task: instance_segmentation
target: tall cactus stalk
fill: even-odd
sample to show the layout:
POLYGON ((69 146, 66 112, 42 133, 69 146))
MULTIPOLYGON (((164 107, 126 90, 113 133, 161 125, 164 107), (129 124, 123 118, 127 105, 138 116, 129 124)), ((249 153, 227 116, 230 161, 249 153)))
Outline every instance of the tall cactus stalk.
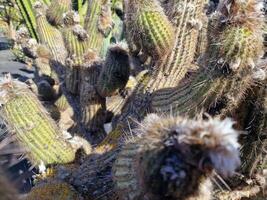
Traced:
POLYGON ((13 131, 20 144, 27 149, 27 155, 33 164, 45 164, 68 163, 73 161, 75 157, 75 151, 69 143, 64 138, 61 132, 53 120, 49 116, 45 109, 34 94, 29 90, 25 84, 9 80, 7 80, 1 84, 1 94, 0 98, 3 105, 1 111, 2 115, 11 131, 13 131))
POLYGON ((38 39, 38 36, 36 32, 37 24, 36 26, 36 21, 33 9, 33 6, 30 0, 16 0, 16 2, 19 8, 23 18, 24 18, 26 25, 30 33, 31 37, 38 39))
POLYGON ((86 53, 88 44, 88 35, 84 29, 79 25, 80 21, 79 15, 77 13, 73 12, 68 12, 65 14, 64 21, 65 27, 63 31, 63 35, 66 48, 68 52, 68 56, 66 62, 66 68, 67 66, 65 82, 67 90, 72 93, 74 94, 78 94, 79 92, 80 76, 81 67, 83 64, 85 60, 84 59, 84 54, 86 53))
POLYGON ((86 31, 90 34, 89 36, 89 40, 88 42, 89 48, 93 49, 98 55, 103 56, 104 56, 104 54, 105 50, 103 45, 105 41, 105 35, 101 32, 100 28, 101 29, 100 25, 106 26, 109 27, 111 18, 110 20, 109 10, 110 8, 106 1, 107 0, 89 0, 89 3, 87 12, 85 20, 85 24, 84 26, 86 31), (102 18, 105 21, 101 21, 102 18), (105 14, 105 9, 107 9, 106 12, 105 14))
MULTIPOLYGON (((175 26, 175 37, 174 44, 170 53, 162 59, 156 62, 151 70, 137 86, 133 94, 127 102, 126 100, 121 116, 118 121, 124 121, 129 118, 133 118, 138 120, 142 119, 147 112, 151 101, 151 93, 159 89, 173 87, 177 85, 185 75, 188 70, 193 63, 194 60, 198 36, 201 26, 201 19, 203 18, 205 1, 203 0, 194 0, 188 4, 186 1, 179 1, 170 9, 177 9, 178 11, 175 26)), ((114 131, 104 140, 102 144, 117 143, 117 131, 114 131)), ((139 2, 138 6, 143 7, 142 3, 146 5, 145 1, 136 1, 139 2)), ((131 15, 131 10, 128 10, 130 17, 131 15)))
POLYGON ((37 28, 37 32, 39 37, 40 43, 48 47, 50 50, 54 60, 58 62, 62 65, 64 65, 67 55, 62 35, 60 31, 56 28, 49 24, 46 18, 46 10, 45 5, 39 2, 35 2, 35 9, 37 28))

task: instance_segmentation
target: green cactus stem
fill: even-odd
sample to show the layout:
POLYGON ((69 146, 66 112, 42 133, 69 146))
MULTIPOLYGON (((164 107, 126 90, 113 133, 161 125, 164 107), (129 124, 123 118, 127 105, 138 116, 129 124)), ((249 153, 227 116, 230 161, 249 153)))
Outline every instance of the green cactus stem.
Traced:
POLYGON ((53 0, 47 10, 46 15, 48 22, 49 22, 53 25, 57 26, 61 26, 63 25, 63 21, 64 13, 71 10, 72 6, 72 1, 70 0, 53 0))
POLYGON ((97 84, 97 90, 99 94, 103 97, 111 96, 115 92, 120 89, 124 88, 128 80, 130 73, 130 66, 128 52, 120 46, 119 45, 115 45, 111 47, 110 47, 107 54, 106 58, 105 63, 101 71, 97 84))
POLYGON ((159 60, 164 56, 165 56, 172 50, 175 39, 175 29, 165 14, 158 1, 154 0, 130 0, 125 2, 124 7, 126 15, 126 26, 127 38, 130 44, 135 44, 136 48, 143 51, 143 53, 147 54, 155 59, 159 60))
POLYGON ((66 87, 68 91, 74 94, 78 94, 79 92, 80 73, 80 69, 84 62, 84 55, 87 50, 88 40, 88 35, 84 29, 79 25, 80 19, 79 14, 72 11, 67 13, 66 12, 64 19, 65 28, 63 30, 63 36, 66 48, 68 52, 68 56, 66 62, 66 68, 67 66, 65 81, 66 87))
POLYGON ((105 14, 103 11, 107 10, 106 14, 110 13, 107 11, 110 9, 107 4, 105 0, 89 0, 89 3, 87 12, 85 20, 85 26, 84 24, 85 30, 89 33, 90 33, 88 44, 89 48, 90 48, 96 51, 96 53, 102 57, 105 55, 106 49, 105 51, 106 45, 104 45, 105 39, 105 37, 101 32, 99 25, 103 27, 109 27, 110 25, 111 20, 111 16, 105 14))
POLYGON ((48 165, 46 164, 68 163, 73 161, 75 157, 75 150, 71 146, 64 138, 61 132, 54 121, 49 116, 45 109, 34 94, 29 90, 25 84, 8 79, 1 82, 1 94, 0 99, 3 106, 1 110, 2 115, 11 131, 13 131, 20 144, 28 150, 26 154, 33 164, 41 164, 48 165))
POLYGON ((35 10, 37 27, 37 31, 39 38, 40 43, 46 46, 51 52, 53 58, 56 62, 60 62, 58 63, 64 66, 67 55, 67 53, 65 47, 63 38, 61 32, 56 28, 49 24, 47 20, 45 15, 46 9, 45 5, 44 5, 40 2, 36 2, 34 6, 35 10))
POLYGON ((206 111, 215 103, 223 99, 223 104, 230 106, 231 104, 233 109, 237 106, 241 99, 244 98, 245 91, 252 86, 255 82, 252 68, 256 66, 255 62, 262 56, 263 48, 262 30, 263 26, 259 11, 257 9, 257 5, 252 2, 249 2, 245 5, 239 5, 239 10, 242 14, 243 9, 247 9, 246 15, 242 15, 249 20, 256 12, 258 18, 253 18, 253 23, 258 25, 252 28, 249 22, 245 20, 240 22, 234 18, 228 17, 233 20, 229 22, 229 26, 222 26, 219 19, 221 14, 213 15, 214 19, 211 20, 211 28, 209 32, 209 46, 207 54, 210 57, 204 64, 208 67, 202 67, 187 80, 185 81, 177 87, 157 91, 153 94, 151 106, 152 111, 168 112, 172 111, 176 113, 191 113, 192 117, 197 112, 204 109, 206 111), (228 28, 232 24, 236 25, 232 28, 228 28), (217 44, 217 40, 225 42, 217 44), (228 42, 229 38, 235 38, 235 39, 228 42))
POLYGON ((32 2, 29 0, 16 0, 16 4, 17 4, 19 9, 22 16, 25 21, 27 27, 32 38, 36 38, 34 39, 38 40, 38 37, 36 29, 36 19, 34 14, 32 2))

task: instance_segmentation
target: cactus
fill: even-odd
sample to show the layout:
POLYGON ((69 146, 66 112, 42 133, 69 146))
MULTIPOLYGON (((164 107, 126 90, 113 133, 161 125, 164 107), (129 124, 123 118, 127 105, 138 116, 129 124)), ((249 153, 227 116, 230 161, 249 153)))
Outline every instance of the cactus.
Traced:
MULTIPOLYGON (((104 57, 105 50, 103 45, 105 41, 105 36, 101 33, 99 29, 99 25, 102 25, 101 22, 101 14, 103 14, 103 8, 108 9, 110 8, 105 8, 106 5, 105 0, 90 0, 89 3, 87 12, 85 20, 85 26, 84 24, 85 30, 89 33, 90 33, 88 44, 91 49, 96 50, 94 51, 102 57, 103 55, 104 57)), ((108 24, 103 24, 103 27, 108 26, 110 25, 108 24)), ((107 21, 103 19, 103 23, 107 21)), ((106 16, 108 18, 111 16, 106 16)), ((111 20, 106 20, 109 21, 111 20)))
POLYGON ((1 110, 2 116, 6 122, 8 127, 15 132, 16 137, 22 146, 28 149, 27 154, 32 163, 37 164, 45 163, 44 164, 68 163, 73 161, 75 157, 75 151, 65 139, 55 123, 48 115, 44 108, 33 93, 23 83, 7 80, 1 84, 1 103, 4 105, 1 110))
POLYGON ((108 51, 105 62, 98 79, 97 86, 97 90, 99 94, 103 97, 111 96, 117 89, 123 89, 125 86, 128 80, 130 72, 130 66, 128 52, 118 45, 114 45, 116 46, 111 46, 108 51))
POLYGON ((91 199, 103 198, 112 199, 116 198, 121 199, 143 199, 146 197, 149 199, 202 199, 205 193, 205 199, 211 199, 211 183, 209 179, 211 177, 214 170, 223 177, 231 176, 240 163, 237 140, 238 132, 232 128, 233 122, 229 119, 221 120, 217 119, 199 120, 189 120, 179 117, 159 117, 155 113, 147 116, 143 122, 134 130, 138 135, 137 137, 129 138, 123 146, 101 155, 91 155, 72 175, 73 178, 71 182, 80 192, 91 199), (109 175, 112 169, 112 176, 109 175), (89 189, 88 192, 83 186, 89 189), (103 177, 106 181, 101 181, 103 177))
POLYGON ((175 40, 175 30, 171 23, 168 19, 160 5, 158 1, 154 0, 150 0, 146 1, 142 0, 130 0, 125 2, 124 6, 126 14, 126 22, 127 38, 131 41, 130 44, 133 43, 135 44, 136 48, 143 51, 150 56, 156 59, 160 59, 164 56, 168 55, 172 48, 172 46, 175 40))
POLYGON ((28 29, 30 33, 32 38, 38 39, 36 28, 37 27, 36 22, 36 20, 34 16, 33 7, 32 2, 29 0, 16 0, 16 4, 17 4, 20 10, 22 16, 26 23, 28 29))
POLYGON ((67 69, 65 81, 67 90, 73 94, 77 94, 79 90, 80 74, 81 66, 84 62, 84 54, 86 53, 88 40, 88 35, 84 29, 79 25, 80 20, 78 14, 74 12, 69 12, 65 14, 64 21, 65 27, 63 31, 63 36, 66 48, 68 51, 68 56, 66 62, 67 69))
MULTIPOLYGON (((27 108, 33 115, 24 112, 25 117, 6 118, 6 111, 2 115, 10 122, 22 123, 18 132, 26 125, 28 134, 14 134, 25 137, 19 137, 20 145, 31 141, 26 154, 34 164, 53 164, 71 162, 76 152, 75 162, 70 165, 63 164, 59 167, 68 167, 68 172, 57 174, 62 178, 55 184, 62 183, 68 188, 73 186, 86 199, 183 199, 211 199, 212 180, 218 179, 213 175, 226 177, 232 174, 239 164, 237 134, 232 127, 233 123, 227 117, 232 116, 236 122, 235 126, 249 133, 240 135, 242 164, 239 172, 246 176, 242 178, 242 183, 248 177, 260 177, 266 164, 266 156, 264 152, 266 121, 265 111, 266 81, 266 57, 261 57, 265 50, 263 46, 264 24, 263 13, 257 0, 239 1, 220 1, 214 13, 212 6, 206 7, 207 0, 124 0, 91 0, 87 1, 75 0, 71 1, 55 0, 45 5, 37 2, 35 8, 38 39, 41 44, 26 42, 34 40, 22 38, 25 44, 22 49, 34 60, 38 68, 35 80, 39 86, 39 100, 50 100, 44 104, 53 114, 58 124, 51 127, 43 122, 41 129, 38 123, 41 119, 35 113, 36 107, 42 108, 40 112, 43 116, 44 108, 25 89, 11 97, 5 88, 16 90, 7 83, 0 92, 1 96, 10 97, 10 101, 4 102, 3 111, 10 105, 9 111, 20 113, 27 108), (59 144, 54 148, 48 146, 48 157, 41 147, 48 140, 50 145, 59 144), (129 45, 129 52, 120 45, 122 39, 129 45), (106 126, 110 121, 113 129, 110 133, 106 126), (163 116, 151 115, 145 116, 152 111, 163 116), (74 10, 78 11, 80 20, 75 12, 70 10, 71 4, 74 10), (37 137, 36 126, 43 138, 37 137), (96 145, 93 152, 88 142, 96 145), (58 68, 58 64, 65 70, 62 74, 58 68), (24 104, 15 110, 17 102, 24 104), (64 139, 59 129, 64 130, 64 139), (81 147, 86 151, 80 151, 75 151, 81 147), (219 116, 213 118, 205 114, 219 116), (103 142, 97 145, 103 138, 103 142)), ((240 188, 246 190, 236 177, 229 182, 234 195, 240 188)), ((44 119, 54 124, 49 118, 44 119)))
POLYGON ((72 4, 71 5, 72 1, 70 0, 53 0, 48 8, 48 9, 46 13, 47 19, 52 25, 59 26, 63 25, 63 16, 66 12, 71 10, 72 4))
POLYGON ((86 127, 87 131, 97 138, 102 140, 105 135, 103 126, 105 121, 105 99, 98 94, 96 90, 97 78, 100 72, 102 65, 96 60, 92 60, 92 63, 90 63, 86 66, 83 67, 81 73, 80 99, 81 111, 81 118, 82 124, 86 127))
POLYGON ((37 27, 37 32, 39 37, 40 43, 46 46, 50 50, 54 60, 58 62, 62 65, 64 65, 67 54, 64 44, 63 38, 61 32, 57 29, 48 23, 48 22, 45 15, 46 10, 45 5, 39 2, 36 2, 34 6, 35 10, 37 27))

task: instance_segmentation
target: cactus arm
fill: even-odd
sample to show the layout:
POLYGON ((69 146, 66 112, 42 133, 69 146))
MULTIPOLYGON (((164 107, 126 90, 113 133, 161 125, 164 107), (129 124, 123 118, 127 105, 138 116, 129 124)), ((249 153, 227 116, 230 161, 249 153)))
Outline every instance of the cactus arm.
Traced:
POLYGON ((43 4, 39 4, 35 6, 35 10, 37 17, 36 21, 37 23, 37 32, 39 37, 40 43, 46 46, 51 52, 53 60, 59 62, 62 66, 63 64, 64 66, 67 55, 67 51, 66 51, 62 34, 58 29, 49 24, 46 18, 45 13, 45 9, 43 4))
POLYGON ((55 123, 50 117, 35 95, 28 89, 26 85, 14 81, 12 82, 7 82, 1 85, 2 90, 7 95, 1 96, 1 100, 5 103, 2 109, 2 115, 10 129, 14 131, 19 143, 28 150, 26 154, 32 162, 34 164, 46 164, 68 163, 73 161, 75 157, 75 150, 71 146, 64 138, 61 132, 55 123), (10 84, 6 88, 5 84, 10 84))
POLYGON ((27 1, 29 0, 16 0, 16 4, 17 4, 22 16, 25 21, 27 27, 30 33, 31 37, 36 38, 34 39, 38 40, 38 36, 36 32, 36 20, 33 13, 33 9, 32 4, 29 4, 31 3, 27 1))
MULTIPOLYGON (((104 1, 102 0, 89 0, 89 3, 87 12, 85 20, 85 26, 84 24, 85 30, 89 33, 89 39, 88 44, 89 48, 90 48, 96 51, 96 53, 102 57, 105 56, 104 52, 106 52, 105 48, 108 48, 106 47, 108 46, 104 45, 105 39, 105 35, 100 32, 99 25, 101 25, 100 18, 101 20, 101 16, 103 13, 103 6, 107 6, 106 7, 108 10, 110 5, 104 1)), ((105 17, 110 18, 110 15, 105 17)))
POLYGON ((128 80, 130 73, 130 64, 128 52, 124 49, 118 45, 109 48, 105 63, 102 69, 98 79, 97 88, 98 93, 103 97, 111 96, 113 94, 119 89, 123 89, 125 86, 128 80))

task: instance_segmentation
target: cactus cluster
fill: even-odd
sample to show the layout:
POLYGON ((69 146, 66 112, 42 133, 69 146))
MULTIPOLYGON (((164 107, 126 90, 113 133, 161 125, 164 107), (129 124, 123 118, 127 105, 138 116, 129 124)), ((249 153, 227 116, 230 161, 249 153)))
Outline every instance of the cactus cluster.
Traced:
MULTIPOLYGON (((266 51, 266 5, 256 0, 233 0, 208 3, 204 0, 50 0, 45 1, 31 0, 22 1, 16 0, 30 34, 18 30, 18 43, 26 55, 33 59, 36 72, 30 90, 28 86, 15 80, 3 80, 0 84, 0 92, 1 116, 20 145, 27 149, 25 154, 34 166, 39 165, 40 173, 44 173, 47 166, 57 170, 52 177, 46 177, 32 189, 27 199, 47 199, 52 193, 55 199, 107 199, 134 200, 138 199, 157 200, 167 199, 174 200, 211 200, 216 187, 211 186, 218 180, 234 190, 247 189, 248 179, 253 178, 252 188, 262 188, 257 192, 251 192, 251 196, 260 198, 267 184, 255 178, 266 174, 266 68, 267 64, 266 51), (236 169, 244 177, 227 178, 235 174, 236 169), (226 184, 221 178, 227 179, 226 184)), ((217 190, 215 197, 222 200, 224 193, 217 190)))

